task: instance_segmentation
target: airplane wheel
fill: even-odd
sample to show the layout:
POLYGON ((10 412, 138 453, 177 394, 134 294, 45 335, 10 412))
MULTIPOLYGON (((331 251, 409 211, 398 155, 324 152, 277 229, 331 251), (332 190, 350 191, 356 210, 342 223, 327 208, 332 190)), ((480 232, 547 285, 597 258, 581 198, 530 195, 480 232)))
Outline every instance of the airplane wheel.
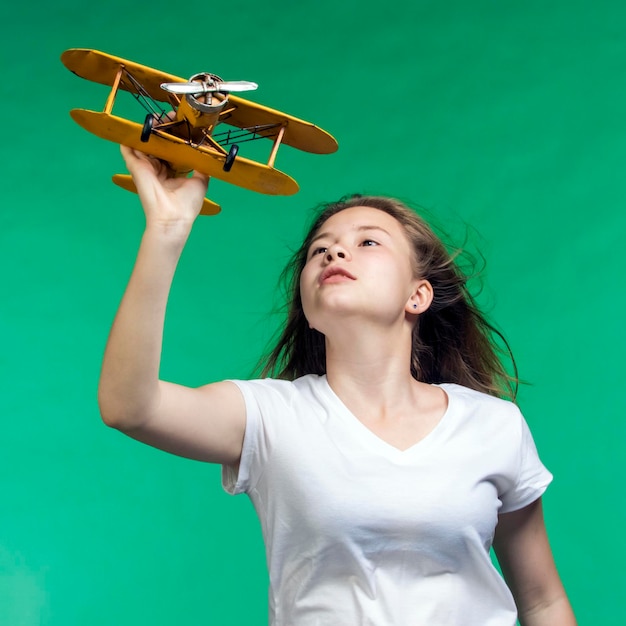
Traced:
POLYGON ((149 139, 152 132, 154 121, 154 115, 150 113, 146 117, 143 126, 140 138, 142 142, 146 143, 149 139))
POLYGON ((238 152, 238 144, 233 144, 230 149, 223 166, 223 171, 228 172, 231 170, 238 152))

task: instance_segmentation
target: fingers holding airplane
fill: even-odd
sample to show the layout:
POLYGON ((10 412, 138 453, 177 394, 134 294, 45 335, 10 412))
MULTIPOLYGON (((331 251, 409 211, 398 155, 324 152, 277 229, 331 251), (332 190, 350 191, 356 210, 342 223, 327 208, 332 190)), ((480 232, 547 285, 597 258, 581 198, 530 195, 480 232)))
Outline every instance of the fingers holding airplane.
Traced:
POLYGON ((167 163, 157 158, 127 146, 121 146, 121 152, 137 189, 145 211, 147 220, 155 220, 159 222, 180 221, 193 221, 197 216, 202 208, 208 185, 209 177, 199 172, 194 172, 184 175, 177 174, 167 163))

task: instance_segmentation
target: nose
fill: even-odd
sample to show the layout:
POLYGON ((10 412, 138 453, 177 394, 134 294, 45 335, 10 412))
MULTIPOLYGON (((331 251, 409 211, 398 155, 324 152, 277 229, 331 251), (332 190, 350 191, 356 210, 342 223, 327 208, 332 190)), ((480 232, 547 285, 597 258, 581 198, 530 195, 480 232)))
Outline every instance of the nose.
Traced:
POLYGON ((349 255, 347 251, 344 247, 337 243, 335 243, 328 247, 326 253, 326 258, 327 262, 337 259, 347 259, 349 255))

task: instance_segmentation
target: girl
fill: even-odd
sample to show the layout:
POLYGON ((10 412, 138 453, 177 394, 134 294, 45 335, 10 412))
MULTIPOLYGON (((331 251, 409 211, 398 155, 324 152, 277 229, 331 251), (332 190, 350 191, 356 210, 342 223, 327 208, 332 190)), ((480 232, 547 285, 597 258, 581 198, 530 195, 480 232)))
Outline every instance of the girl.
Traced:
POLYGON ((146 215, 146 226, 132 276, 112 328, 103 363, 99 399, 103 421, 137 439, 182 456, 222 464, 224 487, 231 493, 247 493, 258 511, 264 535, 270 578, 270 623, 274 626, 363 626, 514 625, 518 616, 523 626, 568 626, 576 623, 553 561, 543 521, 541 497, 552 477, 539 461, 528 427, 514 404, 498 397, 509 393, 512 381, 505 373, 491 338, 493 332, 466 291, 464 278, 426 223, 399 202, 384 198, 356 197, 326 207, 294 259, 290 311, 286 327, 265 368, 280 378, 220 382, 193 389, 158 380, 165 307, 175 268, 206 191, 207 179, 196 173, 190 179, 171 178, 162 162, 124 147, 122 152, 137 186, 146 215), (488 552, 493 543, 508 586, 492 565, 488 552))

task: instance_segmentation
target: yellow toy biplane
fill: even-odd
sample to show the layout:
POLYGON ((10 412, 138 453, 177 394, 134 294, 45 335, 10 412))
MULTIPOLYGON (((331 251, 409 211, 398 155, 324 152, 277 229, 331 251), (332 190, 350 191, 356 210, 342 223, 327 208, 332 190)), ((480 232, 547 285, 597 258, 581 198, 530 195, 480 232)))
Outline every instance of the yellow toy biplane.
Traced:
MULTIPOLYGON (((330 134, 310 123, 230 94, 258 88, 255 83, 240 81, 225 82, 215 75, 207 73, 196 74, 187 80, 95 50, 85 49, 69 49, 62 54, 61 60, 68 69, 82 78, 112 87, 102 112, 74 108, 70 115, 82 127, 100 137, 150 154, 166 162, 176 175, 183 176, 193 170, 247 189, 270 195, 292 195, 300 189, 295 180, 273 167, 280 144, 285 144, 310 153, 327 154, 338 150, 337 142, 330 134), (147 112, 143 124, 113 115, 112 111, 119 89, 130 92, 147 112), (263 164, 239 155, 239 143, 262 138, 271 139, 272 145, 267 163, 263 164), (232 127, 221 131, 222 124, 232 127)), ((115 183, 130 191, 136 191, 131 176, 118 174, 112 178, 115 183)), ((220 206, 205 198, 201 213, 209 215, 219 213, 220 206)))

